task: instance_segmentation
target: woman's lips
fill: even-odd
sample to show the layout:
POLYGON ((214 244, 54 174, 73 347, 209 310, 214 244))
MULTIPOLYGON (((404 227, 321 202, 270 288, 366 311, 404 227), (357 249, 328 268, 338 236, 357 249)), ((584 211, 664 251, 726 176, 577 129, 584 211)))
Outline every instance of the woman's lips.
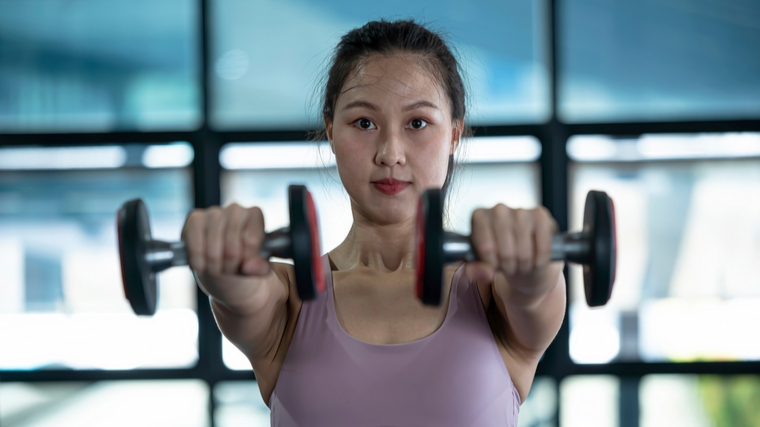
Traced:
POLYGON ((402 191, 410 185, 409 182, 400 181, 392 179, 384 179, 372 182, 377 189, 384 194, 389 195, 393 195, 398 193, 402 191))

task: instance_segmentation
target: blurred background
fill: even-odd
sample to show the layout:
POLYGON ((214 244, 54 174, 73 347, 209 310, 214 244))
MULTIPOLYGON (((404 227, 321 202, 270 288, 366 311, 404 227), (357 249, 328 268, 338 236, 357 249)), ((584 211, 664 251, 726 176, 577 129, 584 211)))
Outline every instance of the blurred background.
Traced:
POLYGON ((372 19, 413 17, 444 33, 456 49, 465 71, 470 98, 469 119, 476 132, 457 155, 460 166, 448 205, 448 228, 467 234, 471 210, 501 202, 513 207, 548 206, 562 229, 580 230, 585 194, 592 189, 605 190, 615 201, 619 254, 617 279, 610 303, 590 310, 583 299, 581 269, 570 267, 568 314, 560 333, 542 360, 531 394, 521 408, 520 426, 760 426, 760 145, 760 3, 752 0, 515 0, 500 1, 184 0, 0 0, 0 427, 85 426, 267 426, 270 418, 246 358, 219 334, 204 295, 196 289, 188 268, 172 269, 160 275, 159 311, 153 318, 135 317, 123 296, 115 234, 115 212, 124 201, 139 196, 147 202, 154 238, 177 241, 186 215, 193 208, 234 202, 263 207, 268 230, 287 224, 286 185, 303 182, 314 192, 325 252, 338 245, 349 229, 351 214, 329 148, 308 138, 319 122, 317 93, 332 49, 343 33, 372 19))

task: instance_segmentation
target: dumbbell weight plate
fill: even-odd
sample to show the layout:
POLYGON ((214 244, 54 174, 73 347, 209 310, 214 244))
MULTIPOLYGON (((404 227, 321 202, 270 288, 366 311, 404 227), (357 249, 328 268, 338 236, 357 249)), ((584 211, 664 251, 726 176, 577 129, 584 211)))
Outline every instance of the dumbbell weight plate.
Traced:
POLYGON ((299 297, 304 301, 316 298, 317 292, 323 292, 325 288, 324 270, 321 258, 321 248, 316 211, 311 194, 307 190, 305 186, 299 185, 290 185, 289 190, 290 230, 296 283, 299 297))
POLYGON ((589 233, 591 246, 589 263, 583 266, 585 295, 587 303, 590 307, 598 307, 606 304, 610 298, 616 274, 616 259, 617 251, 614 206, 612 200, 604 192, 596 191, 590 191, 587 195, 584 212, 584 232, 589 233))
POLYGON ((442 195, 440 190, 427 190, 420 199, 417 211, 415 239, 415 247, 416 291, 417 296, 425 305, 440 305, 442 297, 442 290, 444 255, 443 250, 442 195))
POLYGON ((151 315, 155 313, 157 300, 157 287, 155 274, 151 272, 145 259, 146 243, 152 240, 148 215, 145 205, 139 198, 125 202, 117 214, 117 230, 120 258, 123 285, 125 294, 136 314, 141 315, 151 315))

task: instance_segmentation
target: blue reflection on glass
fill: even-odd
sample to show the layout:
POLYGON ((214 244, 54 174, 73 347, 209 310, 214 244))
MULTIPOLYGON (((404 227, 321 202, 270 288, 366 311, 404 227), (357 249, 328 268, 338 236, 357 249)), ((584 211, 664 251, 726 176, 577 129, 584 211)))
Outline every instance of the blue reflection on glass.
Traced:
POLYGON ((543 121, 549 113, 545 39, 545 1, 519 1, 495 2, 479 0, 466 2, 452 1, 409 1, 393 0, 382 2, 336 0, 331 1, 297 0, 274 1, 270 0, 220 0, 213 3, 212 73, 213 85, 211 122, 214 127, 228 129, 251 127, 258 128, 299 128, 318 125, 321 121, 315 92, 320 86, 330 53, 344 33, 373 19, 395 19, 412 17, 447 36, 458 51, 465 73, 471 101, 470 118, 475 124, 543 121))
POLYGON ((698 1, 658 0, 569 0, 560 2, 559 28, 560 70, 560 115, 564 120, 574 122, 746 118, 757 118, 760 110, 760 2, 740 0, 706 0, 698 1))
POLYGON ((140 0, 125 2, 114 0, 89 0, 77 1, 54 0, 45 2, 23 1, 0 1, 0 132, 48 132, 173 129, 193 129, 200 123, 198 68, 197 3, 191 0, 140 0))

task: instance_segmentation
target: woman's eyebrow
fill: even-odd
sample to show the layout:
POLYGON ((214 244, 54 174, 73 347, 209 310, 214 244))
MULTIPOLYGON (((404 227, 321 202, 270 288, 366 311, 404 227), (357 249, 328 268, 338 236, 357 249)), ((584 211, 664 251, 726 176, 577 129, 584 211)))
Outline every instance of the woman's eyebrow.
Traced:
MULTIPOLYGON (((378 111, 378 107, 371 103, 366 101, 358 100, 359 101, 354 101, 347 104, 341 110, 347 110, 353 108, 366 108, 374 111, 378 111)), ((403 111, 409 111, 414 110, 420 108, 428 108, 439 109, 439 107, 433 103, 425 100, 421 100, 407 106, 403 108, 403 111)))
POLYGON ((357 108, 361 107, 369 109, 375 111, 379 110, 378 109, 375 105, 369 102, 365 101, 354 101, 349 103, 342 108, 342 110, 347 110, 353 108, 357 108))
POLYGON ((416 102, 405 107, 404 107, 403 111, 407 111, 414 110, 420 108, 426 107, 428 108, 439 109, 438 106, 430 102, 425 100, 421 100, 421 101, 416 102))

